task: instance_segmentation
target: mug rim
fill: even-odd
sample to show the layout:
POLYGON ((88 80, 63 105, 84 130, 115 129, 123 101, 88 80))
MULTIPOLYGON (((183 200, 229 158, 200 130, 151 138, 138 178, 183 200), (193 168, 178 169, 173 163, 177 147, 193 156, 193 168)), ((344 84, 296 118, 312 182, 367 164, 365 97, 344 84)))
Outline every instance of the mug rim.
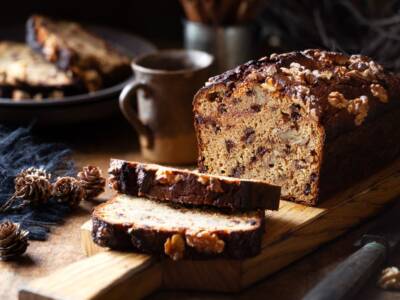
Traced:
POLYGON ((159 50, 149 53, 141 55, 136 58, 132 60, 131 65, 134 71, 136 70, 143 73, 154 74, 170 75, 179 74, 184 74, 188 72, 193 72, 203 70, 208 68, 213 65, 215 61, 215 57, 211 54, 207 52, 199 50, 191 49, 162 49, 164 50, 159 50), (197 55, 201 55, 205 56, 209 59, 208 63, 203 66, 196 65, 195 67, 191 68, 185 68, 174 70, 170 70, 151 68, 141 65, 140 61, 148 57, 155 56, 162 54, 167 54, 169 53, 178 53, 182 54, 187 53, 191 53, 197 55))

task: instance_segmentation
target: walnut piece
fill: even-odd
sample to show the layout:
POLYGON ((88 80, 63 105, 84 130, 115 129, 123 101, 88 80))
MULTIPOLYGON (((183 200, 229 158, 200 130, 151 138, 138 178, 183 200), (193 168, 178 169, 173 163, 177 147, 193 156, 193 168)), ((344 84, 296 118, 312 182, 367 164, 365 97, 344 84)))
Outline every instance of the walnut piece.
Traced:
POLYGON ((162 184, 173 184, 177 183, 182 180, 183 180, 183 176, 179 174, 175 174, 175 172, 174 171, 160 168, 160 169, 157 170, 155 176, 155 180, 162 184))
POLYGON ((373 96, 377 97, 381 102, 386 103, 388 102, 388 96, 387 92, 385 88, 379 84, 371 84, 370 87, 371 92, 373 96))
POLYGON ((207 231, 201 231, 194 233, 186 233, 186 242, 188 246, 195 248, 199 252, 203 253, 218 254, 223 252, 225 246, 225 242, 219 238, 215 233, 211 233, 207 231))
POLYGON ((268 78, 265 82, 261 84, 261 88, 266 90, 270 92, 274 92, 278 89, 277 88, 273 83, 273 82, 272 78, 268 78))
POLYGON ((164 244, 164 250, 165 254, 175 261, 182 259, 184 255, 185 249, 185 242, 181 235, 179 234, 175 234, 168 238, 164 244))
POLYGON ((343 94, 337 91, 332 91, 328 96, 328 101, 333 107, 340 108, 347 108, 348 104, 349 101, 345 98, 343 94))
POLYGON ((349 113, 355 115, 355 123, 357 126, 361 125, 364 121, 368 114, 369 107, 368 100, 367 96, 363 95, 357 98, 351 100, 347 100, 342 93, 335 91, 328 94, 328 102, 334 107, 341 109, 346 108, 349 113))
POLYGON ((361 96, 358 98, 356 98, 351 101, 350 102, 347 108, 348 112, 354 114, 355 116, 355 124, 358 126, 362 124, 367 116, 369 108, 368 99, 366 96, 361 96))
POLYGON ((221 181, 215 178, 211 178, 209 186, 207 188, 214 192, 219 193, 223 193, 224 191, 221 185, 221 181))
POLYGON ((378 286, 384 289, 400 290, 400 272, 398 268, 396 267, 388 267, 383 270, 378 281, 378 286))
POLYGON ((198 182, 204 185, 208 184, 209 182, 210 177, 209 179, 209 177, 200 175, 197 180, 198 182))

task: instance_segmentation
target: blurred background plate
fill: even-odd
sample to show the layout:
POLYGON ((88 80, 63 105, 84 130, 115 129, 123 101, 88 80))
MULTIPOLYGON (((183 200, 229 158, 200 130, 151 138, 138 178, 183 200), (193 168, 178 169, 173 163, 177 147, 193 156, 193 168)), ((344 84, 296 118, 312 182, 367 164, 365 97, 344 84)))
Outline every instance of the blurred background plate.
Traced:
MULTIPOLYGON (((7 98, 0 98, 0 123, 15 124, 26 124, 35 120, 38 125, 57 125, 66 124, 103 119, 110 117, 118 113, 118 96, 122 89, 132 78, 120 83, 120 84, 94 92, 65 97, 61 99, 55 99, 40 101, 26 100, 18 102, 13 101, 7 98)), ((155 51, 156 47, 153 44, 142 38, 122 31, 102 26, 84 26, 94 32, 108 41, 116 48, 133 59, 138 56, 155 51)), ((24 41, 25 35, 25 29, 23 25, 18 27, 4 28, 0 28, 0 40, 24 41)))

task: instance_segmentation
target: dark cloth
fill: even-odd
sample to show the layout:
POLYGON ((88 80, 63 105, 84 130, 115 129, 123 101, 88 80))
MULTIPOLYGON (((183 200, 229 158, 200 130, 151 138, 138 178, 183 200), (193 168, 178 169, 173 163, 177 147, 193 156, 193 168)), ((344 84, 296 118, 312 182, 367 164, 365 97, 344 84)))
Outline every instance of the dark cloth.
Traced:
MULTIPOLYGON (((44 143, 36 143, 31 133, 31 127, 12 129, 0 125, 0 205, 6 201, 14 192, 14 178, 21 170, 30 167, 41 167, 52 174, 51 180, 52 182, 59 176, 74 176, 76 172, 74 163, 71 158, 71 151, 65 145, 44 143)), ((19 211, 13 211, 4 213, 0 213, 0 222, 6 219, 20 223, 22 228, 26 229, 30 232, 29 238, 35 240, 45 240, 50 230, 50 226, 61 223, 70 210, 67 205, 58 203, 53 198, 48 203, 38 207, 26 207, 19 211)))

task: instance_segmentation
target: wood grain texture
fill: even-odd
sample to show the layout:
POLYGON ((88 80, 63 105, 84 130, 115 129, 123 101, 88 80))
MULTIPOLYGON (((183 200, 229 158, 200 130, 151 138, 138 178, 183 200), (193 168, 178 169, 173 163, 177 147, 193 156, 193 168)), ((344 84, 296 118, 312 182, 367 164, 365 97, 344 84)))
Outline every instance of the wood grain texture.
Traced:
MULTIPOLYGON (((241 261, 229 260, 185 261, 174 262, 169 260, 162 261, 163 284, 164 288, 172 288, 221 291, 230 292, 240 290, 277 271, 314 250, 319 246, 339 236, 352 227, 376 214, 400 194, 400 160, 368 179, 324 202, 320 208, 310 207, 282 200, 279 212, 266 212, 267 221, 266 226, 266 231, 263 241, 261 254, 255 257, 241 261)), ((90 234, 90 223, 86 223, 82 228, 82 239, 85 245, 86 254, 90 256, 106 250, 100 247, 94 246, 90 234)))
POLYGON ((154 258, 142 254, 122 253, 112 252, 111 251, 101 253, 74 263, 47 276, 34 281, 29 285, 22 289, 19 294, 19 299, 23 300, 44 299, 120 299, 128 294, 130 299, 140 299, 161 286, 161 268, 159 268, 154 258))

